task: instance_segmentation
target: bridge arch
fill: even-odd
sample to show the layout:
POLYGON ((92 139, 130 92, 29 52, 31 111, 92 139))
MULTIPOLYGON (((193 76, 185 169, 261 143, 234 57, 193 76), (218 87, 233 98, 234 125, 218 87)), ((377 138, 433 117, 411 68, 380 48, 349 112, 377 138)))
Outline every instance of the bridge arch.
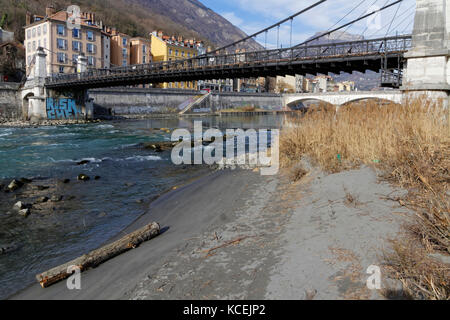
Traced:
POLYGON ((306 98, 302 98, 295 100, 292 101, 286 104, 286 109, 291 110, 297 110, 302 109, 295 106, 298 106, 299 104, 303 104, 306 102, 318 102, 319 104, 322 103, 328 105, 334 106, 334 104, 326 99, 324 99, 316 97, 310 97, 306 98))
POLYGON ((400 102, 398 99, 391 97, 383 97, 385 98, 379 97, 374 97, 368 96, 370 97, 360 97, 352 99, 349 100, 341 104, 340 107, 342 107, 350 105, 352 103, 356 103, 362 101, 370 100, 371 101, 377 101, 381 103, 384 102, 392 103, 397 104, 401 104, 401 100, 400 102))
POLYGON ((32 107, 32 103, 30 98, 35 97, 34 92, 30 91, 32 92, 26 92, 23 94, 22 101, 22 116, 23 120, 29 120, 29 115, 31 111, 32 107))

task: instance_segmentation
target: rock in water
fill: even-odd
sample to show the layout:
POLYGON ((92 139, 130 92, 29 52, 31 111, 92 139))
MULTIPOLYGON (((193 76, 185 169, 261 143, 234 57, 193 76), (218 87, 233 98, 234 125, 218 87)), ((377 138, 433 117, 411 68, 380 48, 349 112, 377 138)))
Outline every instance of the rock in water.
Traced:
POLYGON ((33 182, 31 181, 33 180, 26 178, 21 178, 22 179, 18 180, 24 184, 33 182))
POLYGON ((77 178, 79 181, 86 181, 90 180, 90 177, 84 174, 79 174, 77 178))
POLYGON ((57 195, 53 195, 55 196, 52 196, 50 200, 53 202, 58 202, 62 201, 63 197, 64 196, 57 195))
POLYGON ((29 208, 25 208, 27 209, 23 209, 19 211, 19 214, 22 216, 27 217, 29 216, 31 212, 29 208))
POLYGON ((17 245, 14 244, 10 245, 0 245, 0 255, 2 255, 13 251, 18 249, 20 247, 17 245))
POLYGON ((27 206, 25 204, 20 201, 18 201, 18 202, 14 204, 13 208, 17 210, 21 210, 27 208, 27 206))
POLYGON ((95 176, 94 180, 95 179, 96 180, 100 180, 102 178, 99 176, 95 176))
POLYGON ((62 183, 66 184, 70 182, 70 179, 66 179, 62 180, 62 183))
POLYGON ((77 165, 83 165, 88 164, 91 162, 88 160, 83 160, 79 162, 77 162, 77 165))
POLYGON ((44 203, 48 202, 49 198, 45 196, 38 198, 35 203, 44 203))
POLYGON ((37 185, 35 188, 40 191, 46 190, 49 189, 49 186, 47 186, 37 185))
POLYGON ((22 187, 23 185, 23 183, 19 181, 15 180, 12 180, 10 184, 8 185, 8 189, 12 191, 14 191, 22 187))

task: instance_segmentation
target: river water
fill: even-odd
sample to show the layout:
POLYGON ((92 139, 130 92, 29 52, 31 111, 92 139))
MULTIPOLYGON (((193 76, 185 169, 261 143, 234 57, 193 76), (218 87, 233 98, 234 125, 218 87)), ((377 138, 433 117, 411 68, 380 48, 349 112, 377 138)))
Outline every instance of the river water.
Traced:
POLYGON ((280 127, 283 120, 281 116, 268 116, 246 117, 234 116, 230 117, 204 117, 200 118, 132 120, 116 122, 106 122, 94 124, 30 128, 0 128, 0 184, 6 185, 14 178, 30 177, 33 181, 14 193, 0 192, 0 247, 13 246, 14 250, 0 256, 0 298, 5 298, 35 282, 35 275, 90 251, 114 236, 140 216, 146 212, 152 200, 162 193, 209 172, 214 169, 204 166, 174 166, 170 159, 170 151, 159 153, 142 147, 142 143, 170 141, 170 133, 158 129, 193 128, 193 121, 201 120, 205 128, 214 127, 222 130, 238 128, 270 129, 280 127), (23 218, 12 207, 18 201, 34 204, 29 217, 23 218), (76 181, 79 173, 88 174, 92 179, 86 182, 76 181), (40 196, 52 199, 44 203, 37 203, 40 196), (78 165, 84 159, 90 163, 78 165), (70 179, 70 183, 63 183, 63 179, 70 179), (94 176, 101 177, 95 181, 94 176))

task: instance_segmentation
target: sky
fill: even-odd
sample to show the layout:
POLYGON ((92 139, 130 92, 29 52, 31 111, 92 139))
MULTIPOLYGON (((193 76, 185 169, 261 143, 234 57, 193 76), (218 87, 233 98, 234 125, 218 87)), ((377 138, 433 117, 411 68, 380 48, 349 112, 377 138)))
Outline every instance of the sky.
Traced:
MULTIPOLYGON (((200 0, 203 4, 221 15, 248 34, 257 32, 319 1, 317 0, 200 0)), ((393 2, 397 0, 329 0, 295 19, 292 24, 292 45, 298 44, 320 31, 327 31, 340 26, 393 2)), ((377 16, 373 16, 342 30, 354 34, 362 35, 366 38, 384 37, 386 33, 390 35, 410 33, 412 32, 416 0, 404 0, 400 3, 382 12, 377 16)), ((284 47, 289 47, 291 43, 291 23, 287 21, 280 29, 278 38, 276 29, 267 34, 267 44, 268 48, 274 48, 278 45, 284 47)), ((255 39, 263 45, 266 43, 266 38, 264 34, 255 39)))

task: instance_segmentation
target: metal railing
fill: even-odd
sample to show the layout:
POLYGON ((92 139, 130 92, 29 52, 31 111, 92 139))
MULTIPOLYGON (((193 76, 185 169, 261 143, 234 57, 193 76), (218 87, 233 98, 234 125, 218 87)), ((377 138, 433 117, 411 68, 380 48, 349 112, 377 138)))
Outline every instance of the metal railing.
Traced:
POLYGON ((186 59, 171 61, 156 62, 148 64, 133 65, 124 67, 116 67, 108 69, 93 69, 82 73, 62 74, 46 78, 46 85, 66 85, 83 81, 105 81, 112 78, 141 77, 148 75, 169 75, 182 72, 188 74, 196 71, 208 69, 223 69, 249 65, 267 65, 285 63, 301 63, 302 61, 331 59, 340 58, 344 60, 351 57, 362 56, 401 54, 411 49, 411 35, 403 35, 376 39, 311 45, 298 47, 260 51, 209 55, 186 59))

